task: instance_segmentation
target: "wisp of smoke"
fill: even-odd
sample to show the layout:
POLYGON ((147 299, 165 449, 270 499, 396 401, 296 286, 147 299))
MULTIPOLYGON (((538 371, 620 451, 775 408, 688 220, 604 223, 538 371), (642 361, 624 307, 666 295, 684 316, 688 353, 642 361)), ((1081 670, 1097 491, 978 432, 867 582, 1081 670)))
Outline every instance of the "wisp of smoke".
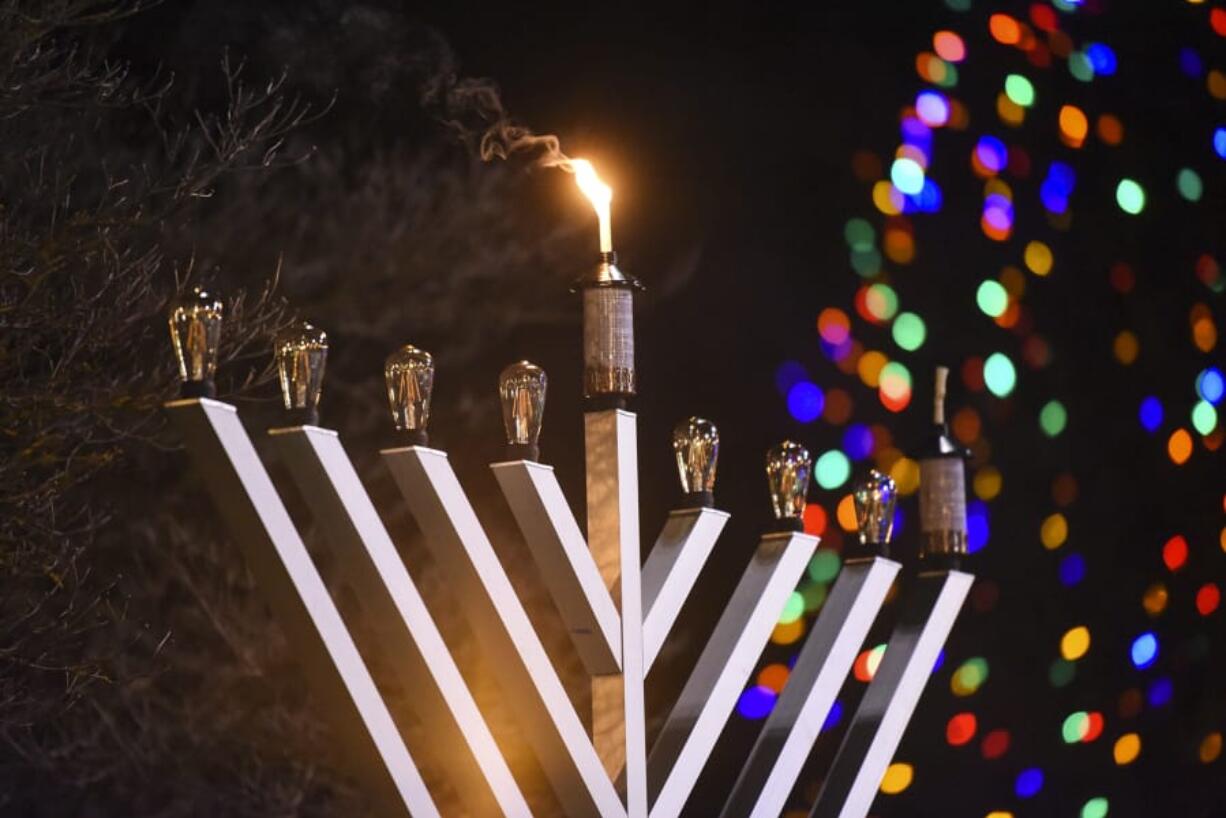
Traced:
POLYGON ((508 159, 515 154, 530 154, 536 157, 534 164, 541 167, 556 168, 573 173, 572 160, 561 150, 558 136, 538 133, 513 121, 504 107, 499 90, 493 80, 486 78, 461 78, 457 76, 456 60, 449 46, 440 34, 432 30, 429 34, 429 47, 424 49, 419 65, 425 76, 419 87, 422 106, 435 113, 444 125, 455 132, 461 140, 475 148, 483 160, 508 159))

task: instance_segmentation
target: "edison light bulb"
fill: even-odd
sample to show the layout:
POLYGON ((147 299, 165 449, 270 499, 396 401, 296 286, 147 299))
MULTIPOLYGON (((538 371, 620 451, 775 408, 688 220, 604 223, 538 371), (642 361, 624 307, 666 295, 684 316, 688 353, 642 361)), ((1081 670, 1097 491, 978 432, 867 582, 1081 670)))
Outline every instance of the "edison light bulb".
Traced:
POLYGON ((181 393, 184 397, 213 397, 215 393, 214 381, 224 309, 221 299, 199 287, 195 287, 172 300, 169 316, 169 328, 182 382, 181 393))
POLYGON ((391 354, 386 360, 384 373, 389 404, 396 428, 407 433, 415 445, 425 445, 427 441, 427 428, 435 369, 431 354, 410 345, 405 345, 391 354))
POLYGON ((327 356, 328 344, 326 333, 305 321, 299 321, 276 336, 274 346, 284 404, 285 408, 298 416, 301 423, 315 426, 318 422, 318 408, 327 356))
POLYGON ((874 469, 870 471, 865 479, 857 484, 853 492, 853 499, 856 515, 860 543, 863 547, 876 549, 883 555, 887 554, 889 543, 892 537, 897 493, 895 481, 891 478, 874 469))
POLYGON ((546 373, 540 367, 524 360, 510 365, 503 370, 499 378, 499 391, 508 445, 508 455, 513 459, 537 460, 539 456, 538 440, 542 424, 547 385, 546 373))
POLYGON ((766 470, 772 506, 776 519, 784 527, 795 530, 800 530, 804 527, 802 522, 811 470, 811 460, 809 452, 800 444, 790 441, 785 441, 769 451, 766 460, 766 470))
POLYGON ((672 441, 682 489, 687 501, 702 506, 712 506, 719 448, 719 435, 717 427, 710 421, 696 417, 691 417, 678 423, 673 430, 672 441))

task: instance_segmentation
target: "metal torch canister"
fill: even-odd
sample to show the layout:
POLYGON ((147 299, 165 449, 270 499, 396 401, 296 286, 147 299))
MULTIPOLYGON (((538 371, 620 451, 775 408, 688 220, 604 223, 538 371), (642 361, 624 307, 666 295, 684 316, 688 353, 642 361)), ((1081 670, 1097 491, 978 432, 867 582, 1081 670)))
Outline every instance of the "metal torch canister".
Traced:
POLYGON ((934 431, 920 457, 920 557, 927 562, 936 562, 954 565, 967 553, 967 529, 965 471, 966 452, 950 438, 944 412, 945 387, 948 370, 942 367, 937 369, 934 402, 934 431))
POLYGON ((579 280, 575 286, 581 293, 583 308, 583 384, 584 396, 591 409, 624 408, 627 400, 635 394, 637 386, 634 359, 633 293, 642 286, 634 279, 624 274, 616 265, 616 252, 602 253, 600 262, 593 273, 579 280))

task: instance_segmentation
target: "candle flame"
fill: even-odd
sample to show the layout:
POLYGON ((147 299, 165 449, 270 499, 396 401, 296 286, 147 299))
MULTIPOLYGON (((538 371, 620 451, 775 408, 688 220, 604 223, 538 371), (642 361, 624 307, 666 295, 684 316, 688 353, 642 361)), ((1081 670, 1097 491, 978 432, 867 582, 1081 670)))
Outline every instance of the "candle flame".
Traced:
POLYGON ((590 161, 583 159, 571 159, 570 168, 575 175, 576 182, 581 191, 589 200, 596 211, 600 226, 600 242, 601 252, 611 252, 610 204, 612 197, 612 189, 600 179, 590 161))

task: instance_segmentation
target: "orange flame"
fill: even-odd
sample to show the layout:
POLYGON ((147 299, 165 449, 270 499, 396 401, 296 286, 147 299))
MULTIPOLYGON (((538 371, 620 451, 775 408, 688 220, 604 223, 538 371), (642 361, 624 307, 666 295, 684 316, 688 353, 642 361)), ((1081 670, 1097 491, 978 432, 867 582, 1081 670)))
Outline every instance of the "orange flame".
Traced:
POLYGON ((572 159, 569 168, 574 172, 577 184, 581 191, 590 201, 598 216, 600 231, 600 247, 602 253, 612 251, 610 216, 610 205, 612 197, 612 189, 600 179, 590 161, 583 159, 572 159))

